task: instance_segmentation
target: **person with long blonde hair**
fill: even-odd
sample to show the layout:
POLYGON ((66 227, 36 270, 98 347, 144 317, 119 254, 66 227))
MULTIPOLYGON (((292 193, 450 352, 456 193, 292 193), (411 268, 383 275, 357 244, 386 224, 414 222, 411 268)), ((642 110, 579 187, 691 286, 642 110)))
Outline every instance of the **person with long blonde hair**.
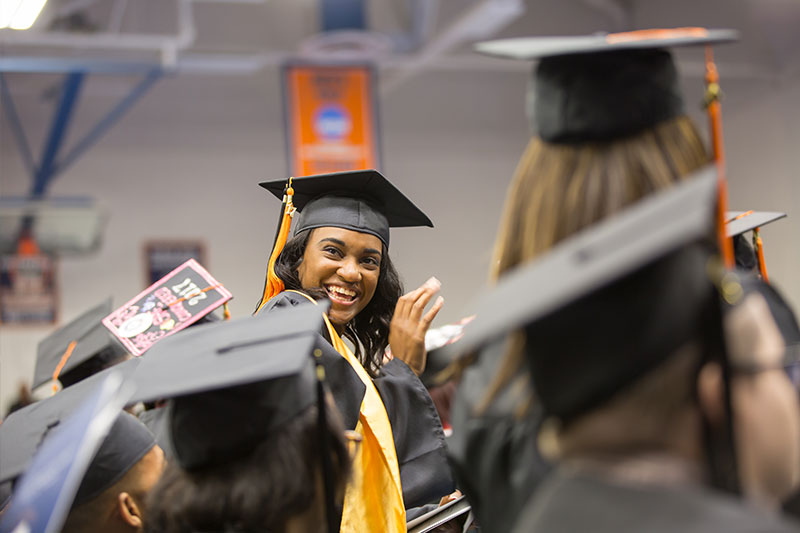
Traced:
MULTIPOLYGON (((511 39, 478 44, 477 50, 495 56, 540 60, 535 68, 527 105, 535 134, 529 142, 517 166, 503 208, 489 276, 494 281, 532 261, 572 235, 615 214, 651 194, 669 188, 709 163, 711 159, 697 128, 685 111, 675 62, 666 47, 729 41, 735 38, 735 32, 689 28, 678 30, 568 38, 511 39)), ((526 337, 517 331, 486 347, 463 374, 453 413, 454 436, 449 447, 459 485, 469 497, 478 520, 487 531, 507 531, 550 465, 540 454, 539 440, 549 433, 540 431, 542 421, 522 358, 526 337)), ((581 334, 577 323, 574 334, 581 334)))

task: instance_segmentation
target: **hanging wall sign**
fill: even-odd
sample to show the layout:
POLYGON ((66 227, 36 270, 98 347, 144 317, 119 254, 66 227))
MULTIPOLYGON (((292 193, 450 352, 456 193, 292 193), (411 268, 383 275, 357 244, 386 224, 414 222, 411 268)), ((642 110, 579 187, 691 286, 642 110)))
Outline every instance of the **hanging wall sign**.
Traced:
POLYGON ((367 65, 314 65, 298 63, 286 65, 283 70, 285 125, 290 176, 301 176, 340 171, 379 168, 379 138, 377 109, 374 91, 375 77, 374 69, 367 65))
POLYGON ((48 255, 8 255, 0 256, 0 324, 51 324, 56 322, 58 301, 55 271, 55 261, 48 255))
POLYGON ((122 343, 131 354, 138 356, 142 354, 160 339, 173 334, 190 325, 231 299, 232 295, 199 264, 195 260, 190 259, 105 318, 101 321, 122 343))

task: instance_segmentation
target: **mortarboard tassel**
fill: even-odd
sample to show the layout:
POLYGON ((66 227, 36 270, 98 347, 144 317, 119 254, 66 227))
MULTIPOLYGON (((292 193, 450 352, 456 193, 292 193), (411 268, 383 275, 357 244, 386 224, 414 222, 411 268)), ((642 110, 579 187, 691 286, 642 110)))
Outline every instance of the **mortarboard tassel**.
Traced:
POLYGON ((762 240, 760 236, 759 228, 753 228, 753 245, 757 255, 758 261, 758 265, 759 271, 763 280, 767 283, 769 283, 765 260, 763 250, 763 244, 762 240))
MULTIPOLYGON (((760 236, 760 228, 756 227, 753 230, 752 244, 757 257, 759 272, 763 280, 767 283, 769 283, 765 260, 763 250, 763 242, 760 236)), ((740 214, 729 221, 729 222, 738 220, 754 213, 753 209, 740 214)))
POLYGON ((283 203, 284 208, 278 232, 276 236, 272 252, 268 263, 267 274, 267 278, 262 299, 257 308, 256 314, 263 305, 273 297, 281 292, 285 289, 283 282, 275 273, 274 267, 278 257, 282 251, 287 240, 291 225, 291 221, 295 211, 292 200, 294 192, 292 185, 293 178, 290 177, 284 194, 283 203))
POLYGON ((58 386, 55 382, 57 381, 63 368, 68 360, 72 354, 77 344, 77 340, 72 340, 69 344, 55 369, 52 377, 54 382, 52 394, 55 394, 59 391, 58 386))
POLYGON ((231 314, 229 310, 228 302, 223 303, 223 319, 227 321, 231 319, 231 314))
POLYGON ((732 241, 727 238, 724 219, 727 208, 727 182, 725 172, 725 161, 722 131, 721 96, 718 71, 714 62, 712 49, 709 45, 706 49, 706 71, 705 80, 706 84, 705 105, 708 113, 712 140, 713 156, 718 168, 718 191, 717 222, 718 242, 725 264, 729 268, 734 267, 734 258, 732 241))

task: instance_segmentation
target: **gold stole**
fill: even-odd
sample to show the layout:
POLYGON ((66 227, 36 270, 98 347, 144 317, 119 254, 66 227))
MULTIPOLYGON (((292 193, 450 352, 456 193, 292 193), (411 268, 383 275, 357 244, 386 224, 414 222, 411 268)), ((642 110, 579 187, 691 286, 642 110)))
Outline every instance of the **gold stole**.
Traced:
MULTIPOLYGON (((372 380, 358 360, 333 327, 325 313, 323 315, 334 349, 346 359, 365 386, 365 393, 360 407, 359 420, 354 430, 363 437, 353 462, 352 475, 346 489, 340 532, 406 532, 406 519, 399 470, 391 427, 385 407, 372 380)), ((302 295, 317 304, 310 296, 298 291, 291 291, 302 295)))

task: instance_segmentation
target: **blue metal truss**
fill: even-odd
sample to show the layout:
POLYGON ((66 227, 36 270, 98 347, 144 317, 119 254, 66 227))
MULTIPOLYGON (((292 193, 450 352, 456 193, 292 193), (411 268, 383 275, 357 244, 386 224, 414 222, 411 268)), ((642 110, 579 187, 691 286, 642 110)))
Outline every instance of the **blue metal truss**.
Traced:
POLYGON ((7 57, 0 59, 0 98, 7 112, 12 132, 24 163, 31 176, 30 199, 44 197, 51 183, 103 136, 165 73, 163 67, 138 63, 96 62, 41 58, 21 58, 7 57), (64 73, 64 79, 61 86, 60 96, 39 163, 35 161, 5 76, 3 72, 52 73, 64 73), (62 157, 64 143, 85 78, 89 73, 139 73, 143 75, 143 79, 62 157))

